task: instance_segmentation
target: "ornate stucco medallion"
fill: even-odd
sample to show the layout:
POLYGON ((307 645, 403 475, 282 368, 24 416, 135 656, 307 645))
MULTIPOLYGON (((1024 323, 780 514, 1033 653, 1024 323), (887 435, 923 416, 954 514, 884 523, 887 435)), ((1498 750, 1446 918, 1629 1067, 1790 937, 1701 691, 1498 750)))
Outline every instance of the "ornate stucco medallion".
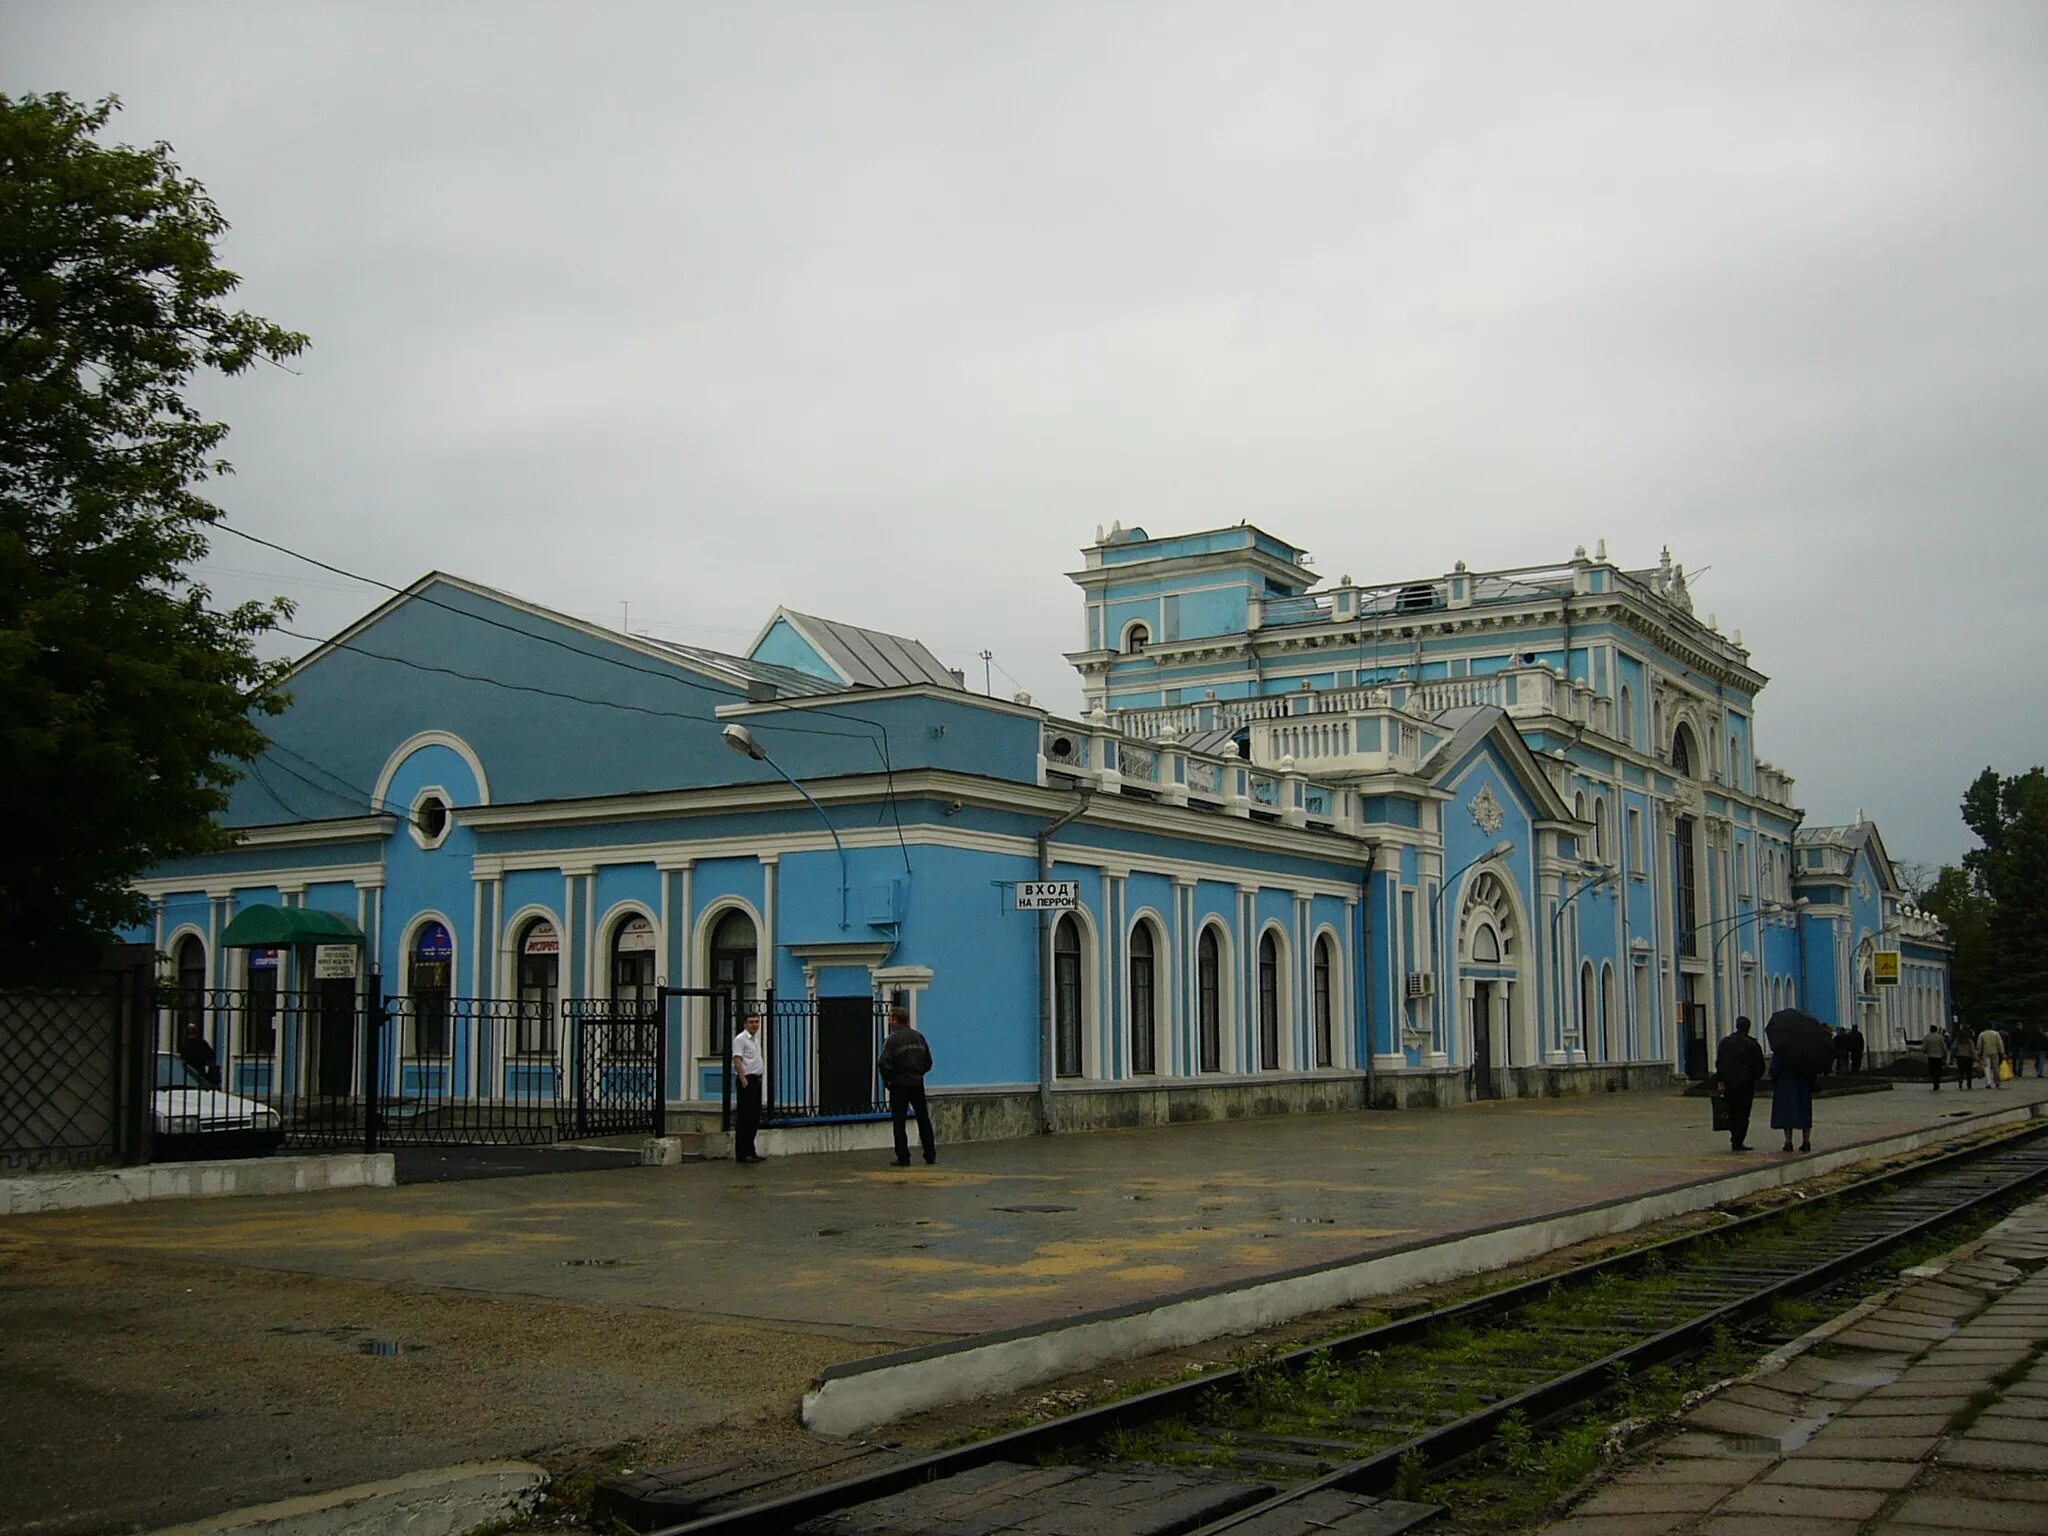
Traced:
POLYGON ((1494 797, 1490 786, 1483 786, 1471 804, 1470 810, 1474 822, 1483 833, 1491 835, 1499 831, 1504 822, 1505 814, 1500 802, 1494 797))

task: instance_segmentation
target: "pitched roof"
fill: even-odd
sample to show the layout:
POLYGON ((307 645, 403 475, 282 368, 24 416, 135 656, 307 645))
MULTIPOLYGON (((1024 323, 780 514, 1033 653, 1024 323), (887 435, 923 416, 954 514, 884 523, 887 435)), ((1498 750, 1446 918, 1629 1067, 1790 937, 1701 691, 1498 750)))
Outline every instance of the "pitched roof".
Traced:
POLYGON ((1462 706, 1437 714, 1430 723, 1449 732, 1421 765, 1421 777, 1438 781, 1460 763, 1485 739, 1494 740, 1529 800, 1536 819, 1568 822, 1577 820, 1504 710, 1492 705, 1462 706))
POLYGON ((764 637, 777 619, 787 621, 848 686, 886 688, 931 684, 954 689, 964 688, 961 678, 917 640, 779 608, 763 631, 764 637))

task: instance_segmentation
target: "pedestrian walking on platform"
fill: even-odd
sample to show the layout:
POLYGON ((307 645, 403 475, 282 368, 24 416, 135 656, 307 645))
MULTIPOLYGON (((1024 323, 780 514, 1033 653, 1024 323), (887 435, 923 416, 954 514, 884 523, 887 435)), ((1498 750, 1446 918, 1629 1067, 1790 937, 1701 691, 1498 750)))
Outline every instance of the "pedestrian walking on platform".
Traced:
POLYGON ((1731 1151, 1749 1151, 1746 1139, 1751 1117, 1755 1085, 1765 1075, 1766 1063, 1762 1049, 1751 1033, 1752 1021, 1745 1015, 1735 1020, 1735 1031, 1720 1042, 1715 1061, 1715 1087, 1724 1097, 1728 1111, 1731 1151))
POLYGON ((1849 1028, 1850 1072, 1860 1074, 1863 1069, 1863 1063, 1866 1046, 1866 1040, 1859 1026, 1852 1024, 1849 1028))
POLYGON ((761 1117, 765 1071, 765 1059, 759 1039, 762 1017, 759 1011, 753 1010, 746 1015, 743 1028, 732 1037, 731 1062, 737 1094, 737 1119, 734 1144, 734 1160, 741 1165, 765 1162, 756 1150, 756 1137, 761 1117))
POLYGON ((1977 1041, 1977 1056, 1987 1087, 1996 1088, 2002 1087, 2000 1069, 2007 1057, 2006 1043, 2002 1034, 1995 1026, 1987 1026, 1979 1035, 1977 1041))
POLYGON ((1930 1025, 1922 1042, 1921 1048, 1926 1060, 1928 1075, 1932 1091, 1938 1092, 1941 1086, 1948 1053, 1948 1041, 1946 1035, 1939 1025, 1930 1025))
POLYGON ((1799 1132, 1799 1151, 1811 1151, 1812 1103, 1816 1078, 1828 1069, 1834 1054, 1833 1034, 1823 1022, 1797 1009, 1784 1009, 1774 1013, 1766 1027, 1766 1039, 1770 1048, 1773 1091, 1771 1126, 1784 1132, 1783 1153, 1794 1152, 1794 1132, 1799 1132))
POLYGON ((2023 1071, 2024 1056, 2030 1056, 2035 1067, 2037 1079, 2048 1076, 2048 1032, 2038 1022, 2022 1027, 2019 1044, 2023 1056, 2016 1061, 2015 1070, 2016 1075, 2023 1071))
POLYGON ((900 1004, 892 1005, 889 1015, 889 1030, 877 1062, 878 1071, 887 1089, 891 1108, 896 1166, 910 1166, 906 1118, 914 1110, 924 1162, 929 1165, 936 1162, 935 1140, 923 1082, 934 1064, 927 1039, 910 1024, 907 1008, 900 1004))
POLYGON ((1958 1086, 1966 1089, 1974 1087, 1976 1070, 1976 1036, 1971 1033, 1966 1024, 1959 1023, 1951 1047, 1956 1069, 1958 1086))

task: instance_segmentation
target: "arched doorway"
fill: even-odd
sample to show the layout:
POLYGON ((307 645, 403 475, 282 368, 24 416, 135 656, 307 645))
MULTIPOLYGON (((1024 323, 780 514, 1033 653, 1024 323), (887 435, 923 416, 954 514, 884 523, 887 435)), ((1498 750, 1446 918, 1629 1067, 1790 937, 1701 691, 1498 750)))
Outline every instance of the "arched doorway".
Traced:
POLYGON ((526 924, 519 935, 516 961, 518 1016, 514 1047, 518 1055, 532 1057, 553 1056, 555 1048, 555 1024, 559 997, 560 933, 551 919, 537 916, 526 924))
POLYGON ((1523 972, 1527 951, 1519 905, 1509 884, 1491 868, 1478 872, 1467 885, 1458 925, 1457 956, 1467 1016, 1468 1049, 1466 1059, 1473 1098, 1494 1098, 1506 1091, 1503 1069, 1533 1060, 1533 1042, 1525 1038, 1524 1008, 1517 1005, 1527 996, 1523 972))
POLYGON ((1132 929, 1129 947, 1128 970, 1130 1072, 1136 1076, 1148 1076, 1156 1073, 1156 1040, 1157 1018, 1155 942, 1152 924, 1141 920, 1132 929))
POLYGON ((1217 929, 1212 925, 1202 929, 1198 943, 1197 972, 1197 998, 1199 1067, 1202 1072, 1218 1072, 1222 1070, 1223 1003, 1221 946, 1217 929))

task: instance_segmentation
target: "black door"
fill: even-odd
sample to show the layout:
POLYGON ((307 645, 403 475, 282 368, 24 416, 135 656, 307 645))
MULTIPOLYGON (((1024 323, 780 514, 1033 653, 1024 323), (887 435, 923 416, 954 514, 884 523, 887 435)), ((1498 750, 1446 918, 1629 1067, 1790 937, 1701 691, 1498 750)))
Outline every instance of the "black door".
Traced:
POLYGON ((1703 1003, 1687 1002, 1684 1007, 1687 1076, 1697 1081, 1705 1081, 1709 1074, 1710 1065, 1707 1035, 1707 1009, 1703 1003))
POLYGON ((877 1078, 874 1063, 878 1048, 874 1039, 875 1003, 870 996, 828 997, 818 999, 818 1086, 820 1114, 826 1115, 868 1112, 874 1108, 877 1078))
POLYGON ((1486 1099, 1495 1097, 1491 1014, 1492 986, 1489 982, 1475 985, 1472 1007, 1473 1056, 1471 1065, 1474 1099, 1486 1099))
POLYGON ((328 978, 318 982, 319 1034, 315 1093, 322 1097, 346 1097, 350 1091, 355 1053, 356 984, 353 979, 328 978))

